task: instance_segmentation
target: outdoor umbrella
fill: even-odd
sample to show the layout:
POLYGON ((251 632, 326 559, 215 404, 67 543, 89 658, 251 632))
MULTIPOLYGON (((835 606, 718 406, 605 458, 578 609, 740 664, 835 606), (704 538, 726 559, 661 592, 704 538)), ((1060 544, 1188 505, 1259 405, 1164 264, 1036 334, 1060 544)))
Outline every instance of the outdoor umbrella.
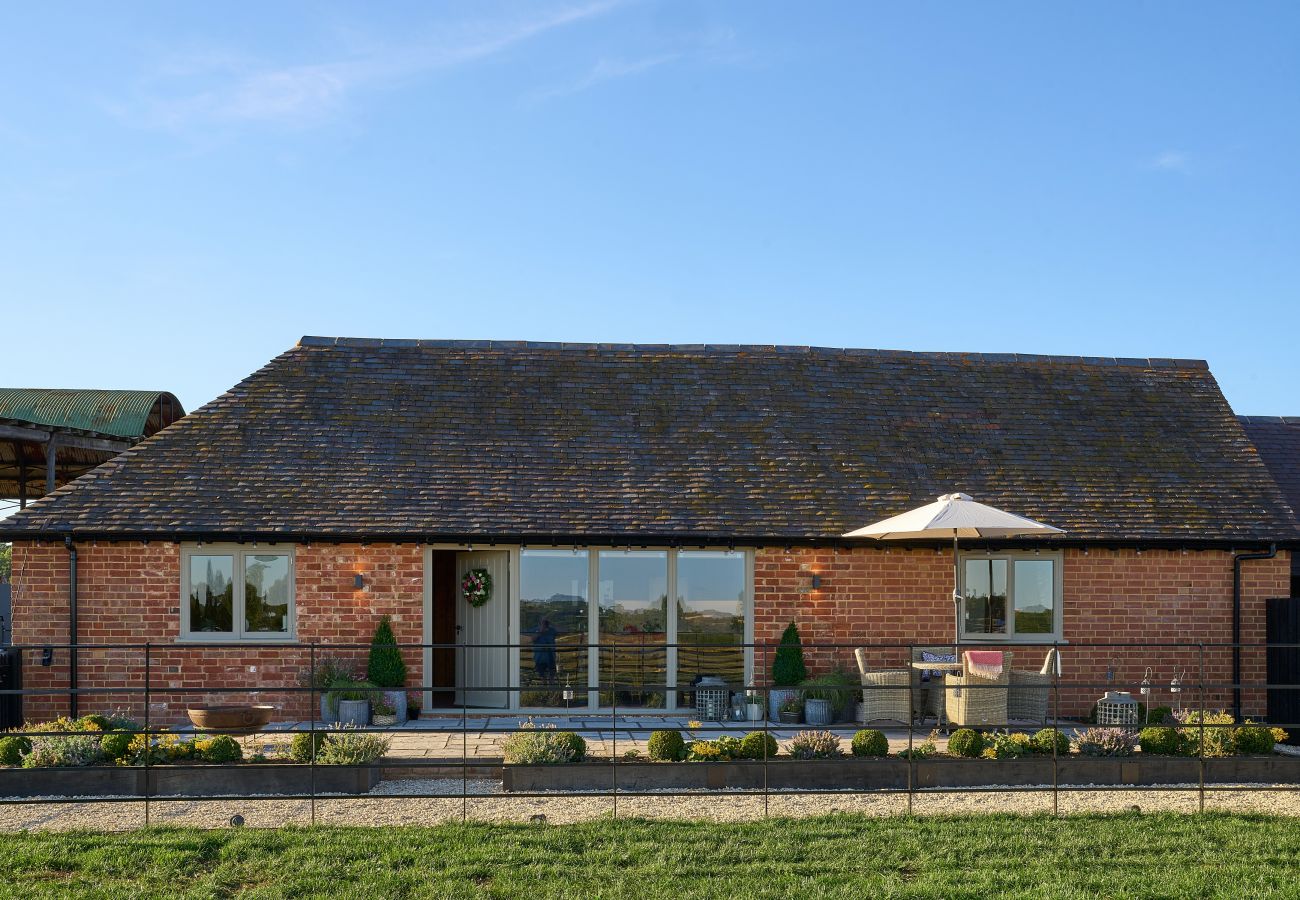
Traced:
POLYGON ((958 538, 994 538, 1038 534, 1064 534, 1063 530, 977 502, 964 493, 942 495, 936 502, 847 533, 844 538, 869 537, 880 539, 915 539, 952 538, 954 557, 954 586, 953 591, 955 627, 955 640, 959 642, 961 633, 960 610, 960 579, 958 553, 958 538))

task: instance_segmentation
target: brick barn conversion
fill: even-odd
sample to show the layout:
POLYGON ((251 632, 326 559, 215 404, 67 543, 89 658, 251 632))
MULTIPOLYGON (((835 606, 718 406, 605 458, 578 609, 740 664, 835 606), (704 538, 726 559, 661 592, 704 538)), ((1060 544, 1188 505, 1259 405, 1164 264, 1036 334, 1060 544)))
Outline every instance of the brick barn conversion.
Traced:
MULTIPOLYGON (((306 695, 289 693, 323 644, 368 642, 381 616, 390 616, 399 643, 465 643, 465 649, 408 647, 409 686, 421 689, 425 709, 682 708, 700 675, 769 684, 772 646, 788 622, 799 624, 813 673, 854 665, 852 647, 869 643, 952 644, 952 546, 944 542, 875 543, 840 536, 953 491, 1065 530, 1063 537, 962 542, 963 640, 1012 650, 1016 665, 1036 669, 1055 642, 1072 687, 1060 700, 1062 713, 1082 714, 1108 684, 1133 689, 1146 676, 1160 693, 1175 676, 1217 683, 1211 699, 1262 716, 1264 690, 1232 695, 1234 620, 1245 643, 1264 642, 1264 600, 1287 596, 1300 527, 1286 498, 1203 361, 844 350, 800 347, 554 344, 306 338, 217 399, 0 524, 13 546, 13 642, 24 647, 24 686, 51 691, 27 700, 29 718, 68 710, 74 683, 80 712, 140 707, 144 675, 142 643, 149 642, 153 715, 183 720, 185 705, 234 687, 298 720, 308 715, 306 695), (480 569, 492 578, 491 598, 478 608, 462 599, 461 577, 480 569), (543 666, 532 642, 548 632, 556 642, 554 662, 543 666), (1207 644, 1203 647, 1106 647, 1107 642, 1207 644)), ((1246 682, 1264 683, 1264 650, 1247 646, 1236 661, 1246 682)), ((905 648, 871 650, 880 665, 898 664, 905 648)))

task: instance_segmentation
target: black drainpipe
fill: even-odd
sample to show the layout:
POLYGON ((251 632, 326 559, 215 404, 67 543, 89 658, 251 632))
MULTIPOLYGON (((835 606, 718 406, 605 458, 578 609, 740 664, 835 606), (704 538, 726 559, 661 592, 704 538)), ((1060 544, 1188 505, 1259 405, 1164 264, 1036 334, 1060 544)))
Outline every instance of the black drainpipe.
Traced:
POLYGON ((1233 688, 1233 716, 1238 721, 1242 720, 1241 699, 1241 562, 1249 560, 1272 559, 1276 557, 1277 548, 1274 542, 1267 551, 1233 554, 1233 601, 1232 616, 1233 672, 1232 676, 1233 688))
POLYGON ((78 605, 77 582, 77 550, 73 542, 72 534, 67 534, 64 539, 69 555, 69 642, 71 646, 69 652, 70 717, 76 719, 79 715, 77 691, 79 687, 77 642, 78 644, 78 605))

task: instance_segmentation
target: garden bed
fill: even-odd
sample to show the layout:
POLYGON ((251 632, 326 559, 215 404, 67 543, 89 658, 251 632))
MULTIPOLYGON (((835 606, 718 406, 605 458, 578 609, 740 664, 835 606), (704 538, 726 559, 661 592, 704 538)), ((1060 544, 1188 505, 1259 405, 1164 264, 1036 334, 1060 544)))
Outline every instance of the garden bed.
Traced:
POLYGON ((313 781, 312 766, 290 763, 244 763, 225 765, 158 765, 147 768, 115 766, 0 768, 0 797, 57 797, 148 796, 301 795, 315 793, 358 794, 369 792, 380 781, 380 769, 361 766, 317 765, 313 781))
MULTIPOLYGON (((912 768, 912 786, 922 788, 1053 785, 1053 759, 1041 756, 1016 759, 962 759, 943 757, 909 761, 892 757, 800 760, 780 757, 766 761, 676 762, 609 761, 556 765, 504 765, 503 786, 506 791, 631 791, 731 789, 742 790, 905 790, 909 784, 909 764, 912 768)), ((1135 755, 1127 757, 1061 756, 1057 761, 1057 785, 1126 785, 1143 786, 1199 783, 1201 768, 1198 758, 1135 755)), ((1277 755, 1205 758, 1205 782, 1209 784, 1259 783, 1300 785, 1300 758, 1277 755)))

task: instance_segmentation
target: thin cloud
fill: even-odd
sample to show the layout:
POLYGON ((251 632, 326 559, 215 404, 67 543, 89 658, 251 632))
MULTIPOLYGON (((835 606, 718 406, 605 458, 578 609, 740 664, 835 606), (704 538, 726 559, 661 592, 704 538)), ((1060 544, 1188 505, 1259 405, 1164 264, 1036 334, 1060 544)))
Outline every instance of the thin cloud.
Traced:
POLYGON ((643 73, 652 69, 675 61, 681 58, 681 53, 668 53, 629 61, 604 59, 597 62, 585 76, 567 85, 559 85, 533 92, 533 99, 542 100, 575 94, 588 90, 604 83, 643 73))
POLYGON ((1165 171, 1184 172, 1188 171, 1189 161, 1185 153, 1173 150, 1168 150, 1159 154, 1151 160, 1150 167, 1157 170, 1165 171))
POLYGON ((504 22, 480 23, 422 41, 390 46, 373 46, 342 59, 289 66, 259 67, 238 55, 223 53, 199 53, 194 58, 166 61, 133 102, 109 104, 110 110, 122 118, 152 127, 181 128, 194 124, 274 123, 309 126, 330 118, 356 93, 389 85, 434 71, 469 64, 492 56, 551 31, 603 15, 625 4, 628 0, 597 0, 585 4, 567 6, 528 18, 504 22), (209 82, 197 89, 194 82, 209 82))

